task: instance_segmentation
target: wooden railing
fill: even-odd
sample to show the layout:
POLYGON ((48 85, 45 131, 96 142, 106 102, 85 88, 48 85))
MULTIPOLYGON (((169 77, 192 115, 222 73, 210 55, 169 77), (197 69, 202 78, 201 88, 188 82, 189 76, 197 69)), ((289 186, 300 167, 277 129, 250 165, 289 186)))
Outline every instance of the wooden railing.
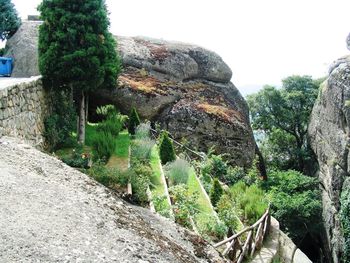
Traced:
POLYGON ((250 226, 245 228, 239 232, 224 240, 214 245, 215 248, 218 248, 226 244, 226 247, 222 253, 223 256, 227 257, 234 262, 241 263, 245 257, 252 257, 255 251, 259 250, 262 246, 263 240, 267 235, 269 231, 271 220, 270 211, 269 206, 264 214, 257 222, 250 226), (243 234, 247 234, 243 246, 241 241, 243 234))

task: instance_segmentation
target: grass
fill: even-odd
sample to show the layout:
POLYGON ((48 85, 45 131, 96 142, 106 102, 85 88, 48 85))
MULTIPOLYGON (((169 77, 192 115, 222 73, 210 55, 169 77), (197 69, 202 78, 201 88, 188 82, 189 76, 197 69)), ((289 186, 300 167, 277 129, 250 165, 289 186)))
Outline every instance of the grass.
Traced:
MULTIPOLYGON (((153 173, 151 179, 150 177, 151 183, 151 188, 152 196, 155 197, 160 197, 165 195, 165 186, 161 178, 160 160, 157 146, 155 145, 152 150, 151 155, 150 163, 153 173)), ((169 210, 171 209, 167 201, 168 200, 164 200, 162 204, 163 207, 167 207, 169 210)))
POLYGON ((208 200, 203 192, 197 179, 196 180, 196 175, 194 170, 192 167, 187 183, 190 193, 195 193, 196 191, 199 195, 197 201, 198 208, 199 212, 195 217, 194 219, 197 224, 199 224, 203 223, 207 221, 208 216, 214 216, 214 212, 208 200))
POLYGON ((128 167, 129 148, 130 142, 130 137, 127 130, 125 130, 120 132, 116 139, 116 147, 114 153, 109 160, 107 164, 107 166, 113 168, 113 167, 117 167, 121 169, 122 170, 126 170, 128 167))

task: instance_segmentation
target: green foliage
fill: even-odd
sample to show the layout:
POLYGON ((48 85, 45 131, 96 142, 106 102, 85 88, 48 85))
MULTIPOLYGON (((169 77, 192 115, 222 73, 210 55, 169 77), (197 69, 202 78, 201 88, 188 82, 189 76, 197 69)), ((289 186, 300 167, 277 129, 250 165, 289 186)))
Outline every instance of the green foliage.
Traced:
POLYGON ((213 181, 213 185, 210 191, 210 199, 213 206, 216 207, 216 206, 220 199, 223 193, 224 192, 222 187, 218 179, 216 177, 213 181))
POLYGON ((90 156, 88 154, 84 153, 83 154, 83 149, 81 145, 78 145, 73 151, 73 153, 69 156, 63 157, 62 160, 63 162, 72 167, 79 168, 88 168, 89 160, 90 156))
POLYGON ((136 129, 139 124, 140 126, 140 119, 138 114, 136 110, 136 108, 132 108, 131 112, 129 116, 129 119, 128 130, 131 135, 135 135, 136 129))
POLYGON ((267 143, 268 147, 262 147, 270 150, 265 153, 265 157, 268 163, 276 165, 280 169, 296 169, 300 171, 307 170, 307 161, 313 157, 309 149, 307 141, 307 127, 310 114, 318 93, 319 81, 314 81, 310 76, 292 76, 283 80, 283 87, 280 89, 270 86, 265 86, 262 90, 257 93, 246 97, 251 111, 253 129, 263 132, 263 137, 267 139, 267 143), (276 162, 276 156, 278 161, 276 162))
POLYGON ((206 161, 201 168, 201 173, 203 177, 209 176, 213 178, 224 179, 225 179, 226 175, 227 175, 228 167, 227 163, 223 160, 221 155, 210 155, 210 156, 206 161))
POLYGON ((110 168, 106 167, 103 163, 99 163, 94 164, 88 171, 88 174, 97 181, 107 187, 113 188, 115 185, 119 185, 123 187, 125 187, 127 184, 131 175, 129 171, 121 171, 115 168, 110 168))
POLYGON ((249 225, 254 223, 263 215, 267 208, 268 204, 264 191, 256 185, 247 186, 243 181, 241 181, 234 185, 230 189, 230 195, 233 201, 236 205, 236 208, 239 209, 242 214, 243 220, 249 225))
POLYGON ((342 261, 347 263, 350 262, 350 189, 347 189, 343 188, 343 191, 341 197, 341 202, 340 219, 342 227, 344 239, 343 250, 342 261))
POLYGON ((20 26, 21 24, 21 20, 18 16, 18 14, 13 3, 9 0, 0 0, 0 40, 2 41, 11 37, 17 30, 20 26))
POLYGON ((233 185, 244 178, 246 175, 246 174, 243 167, 236 166, 234 167, 229 166, 227 170, 227 174, 223 176, 223 182, 227 184, 228 185, 233 185))
POLYGON ((137 126, 135 135, 135 139, 140 139, 138 140, 146 139, 150 137, 150 128, 151 130, 150 123, 148 122, 146 123, 141 123, 141 124, 137 126))
POLYGON ((222 222, 217 220, 218 219, 213 216, 208 216, 204 221, 200 222, 197 226, 202 237, 203 235, 206 239, 210 240, 212 239, 219 240, 223 239, 226 235, 228 231, 228 227, 222 222))
POLYGON ((43 134, 46 140, 47 150, 52 151, 65 147, 71 147, 76 145, 75 140, 72 135, 75 129, 76 125, 76 114, 71 100, 66 98, 71 96, 68 91, 52 91, 52 96, 54 99, 52 102, 52 112, 49 116, 45 118, 44 122, 45 130, 43 134))
POLYGON ((131 180, 133 195, 133 200, 141 205, 146 205, 148 202, 147 190, 150 183, 150 178, 152 175, 152 170, 149 165, 141 163, 142 162, 134 162, 132 167, 131 180))
POLYGON ((148 138, 141 140, 136 139, 131 142, 131 160, 132 162, 137 161, 141 161, 145 163, 149 163, 151 156, 152 149, 155 144, 156 143, 152 140, 148 138))
POLYGON ((176 156, 172 141, 170 139, 168 133, 164 131, 161 136, 160 142, 159 151, 161 162, 163 165, 169 162, 176 160, 176 156))
POLYGON ((155 207, 155 209, 157 212, 159 214, 165 217, 170 218, 170 212, 169 207, 167 203, 167 197, 164 195, 160 196, 153 196, 152 200, 155 207))
POLYGON ((164 168, 166 175, 169 179, 171 185, 186 184, 188 180, 191 170, 190 164, 185 160, 181 159, 176 159, 176 160, 172 162, 167 164, 164 168))
POLYGON ((169 188, 169 192, 173 205, 174 203, 173 208, 176 222, 186 227, 187 227, 191 228, 190 217, 196 214, 197 212, 197 204, 198 193, 192 194, 189 191, 187 186, 183 184, 178 184, 180 185, 173 186, 169 188))
POLYGON ((232 200, 229 195, 226 194, 222 195, 222 196, 217 204, 216 208, 218 212, 219 217, 231 231, 235 231, 237 228, 239 222, 238 219, 237 210, 236 212, 235 204, 232 200))
POLYGON ((4 56, 5 52, 5 48, 0 48, 0 56, 4 56))
POLYGON ((271 198, 271 207, 273 214, 280 223, 282 230, 288 233, 295 243, 298 244, 304 238, 307 233, 315 234, 315 235, 319 233, 322 222, 320 219, 321 217, 322 208, 320 192, 318 186, 318 179, 306 176, 296 171, 291 170, 286 172, 276 171, 270 173, 268 181, 262 185, 268 190, 271 198))
POLYGON ((37 7, 41 14, 41 19, 45 22, 40 26, 39 33, 39 68, 45 82, 51 86, 57 88, 61 88, 71 84, 77 90, 83 90, 87 92, 98 88, 102 85, 105 87, 115 87, 116 83, 116 78, 120 70, 120 61, 116 53, 115 48, 116 43, 112 35, 108 31, 109 23, 106 6, 104 0, 90 0, 75 2, 68 2, 64 0, 45 0, 37 7))
POLYGON ((100 160, 103 162, 108 162, 109 159, 114 152, 116 147, 116 143, 115 139, 111 133, 99 132, 97 136, 93 139, 92 144, 92 149, 94 157, 96 160, 100 160))
POLYGON ((118 113, 114 105, 108 104, 106 105, 102 105, 104 106, 97 107, 96 112, 99 115, 105 118, 111 117, 117 114, 118 113))

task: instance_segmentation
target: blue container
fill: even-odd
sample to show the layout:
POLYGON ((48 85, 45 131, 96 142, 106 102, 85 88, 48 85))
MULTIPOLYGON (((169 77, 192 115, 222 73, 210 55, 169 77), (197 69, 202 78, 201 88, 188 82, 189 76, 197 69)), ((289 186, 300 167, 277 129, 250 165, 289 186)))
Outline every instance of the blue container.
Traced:
POLYGON ((12 58, 4 57, 0 57, 0 76, 11 76, 12 70, 12 58))

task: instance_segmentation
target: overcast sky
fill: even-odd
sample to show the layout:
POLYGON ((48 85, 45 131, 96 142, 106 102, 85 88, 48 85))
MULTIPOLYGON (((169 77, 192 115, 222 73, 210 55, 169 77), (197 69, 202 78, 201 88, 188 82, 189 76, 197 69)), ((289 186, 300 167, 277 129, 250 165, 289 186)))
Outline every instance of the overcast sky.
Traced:
MULTIPOLYGON (((112 0, 106 0, 110 14, 112 34, 131 36, 139 35, 193 43, 210 49, 218 53, 231 68, 233 72, 232 82, 238 87, 243 94, 250 93, 265 84, 279 85, 281 79, 294 74, 311 75, 315 78, 325 76, 329 65, 332 61, 350 52, 346 48, 345 40, 350 30, 350 0, 214 0, 126 0, 122 1, 112 0)), ((29 14, 37 14, 36 7, 42 0, 12 0, 21 16, 25 17, 29 14)))

